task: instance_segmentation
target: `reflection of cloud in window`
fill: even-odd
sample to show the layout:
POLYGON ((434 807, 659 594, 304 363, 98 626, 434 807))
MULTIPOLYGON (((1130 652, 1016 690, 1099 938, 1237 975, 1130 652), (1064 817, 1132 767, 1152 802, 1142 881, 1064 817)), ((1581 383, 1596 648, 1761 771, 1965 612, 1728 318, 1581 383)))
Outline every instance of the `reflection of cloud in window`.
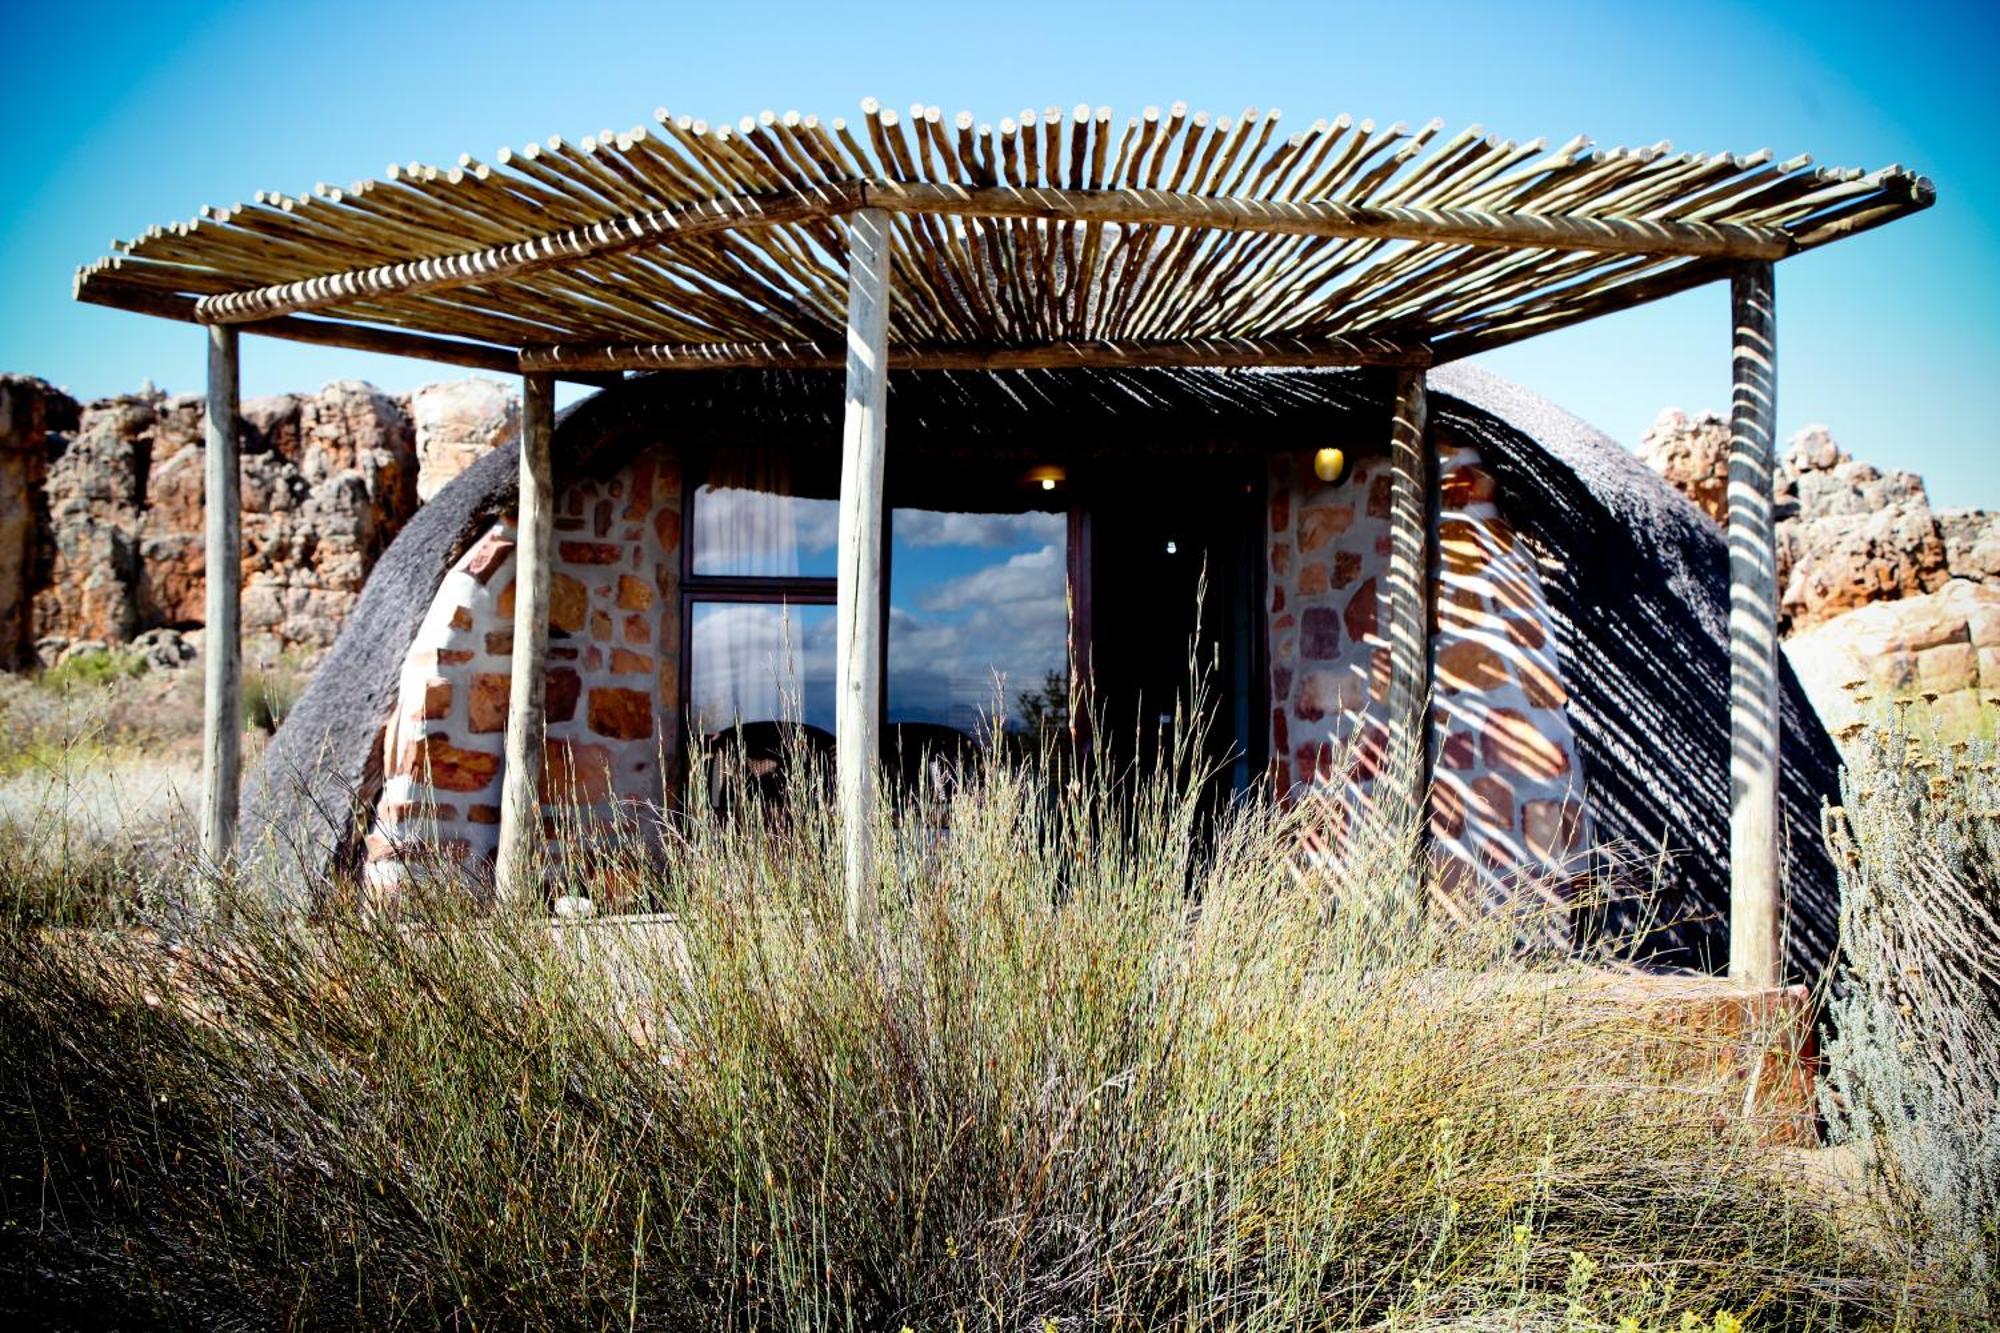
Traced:
POLYGON ((899 543, 918 548, 953 546, 984 548, 1043 545, 1063 539, 1068 521, 1064 515, 1044 513, 1003 514, 949 513, 925 510, 897 510, 894 516, 894 536, 899 543))
POLYGON ((786 607, 763 604, 700 604, 695 609, 691 652, 690 707, 699 729, 710 733, 743 722, 799 718, 813 724, 831 729, 836 630, 831 607, 786 607))
POLYGON ((987 607, 1017 603, 1045 603, 1052 598, 1058 607, 1062 606, 1066 570, 1064 560, 1056 545, 1046 545, 1036 550, 1018 553, 1001 563, 952 579, 917 596, 917 605, 924 610, 946 614, 977 606, 987 607))
POLYGON ((914 593, 916 612, 900 606, 891 608, 889 683, 892 715, 899 720, 926 720, 971 729, 997 706, 1018 721, 1018 694, 1040 688, 1047 673, 1067 668, 1066 564, 1059 546, 1043 546, 914 593))

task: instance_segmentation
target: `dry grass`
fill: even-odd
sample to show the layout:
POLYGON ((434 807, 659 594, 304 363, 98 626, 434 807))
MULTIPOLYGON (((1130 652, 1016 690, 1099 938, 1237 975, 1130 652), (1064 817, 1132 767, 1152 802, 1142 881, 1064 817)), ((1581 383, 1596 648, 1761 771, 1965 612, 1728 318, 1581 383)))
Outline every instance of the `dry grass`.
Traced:
POLYGON ((455 881, 414 885, 406 919, 338 913, 305 925, 239 900, 226 920, 185 933, 49 931, 17 922, 0 934, 0 1278, 17 1317, 60 1325, 926 1328, 1853 1328, 1923 1321, 1942 1301, 1797 1164, 1734 1115, 1726 1087, 1685 1077, 1701 1036, 1601 1002, 1601 972, 1565 956, 1521 954, 1519 922, 1445 933, 1400 904, 1410 829, 1369 820, 1336 863, 1301 868, 1295 849, 1317 811, 1245 802, 1207 826, 1187 763, 1145 781, 1062 767, 995 768, 884 817, 880 927, 855 941, 843 929, 838 831, 815 802, 723 821, 698 811, 653 830, 661 851, 570 858, 562 888, 636 893, 662 919, 553 928, 540 915, 470 913, 455 881))

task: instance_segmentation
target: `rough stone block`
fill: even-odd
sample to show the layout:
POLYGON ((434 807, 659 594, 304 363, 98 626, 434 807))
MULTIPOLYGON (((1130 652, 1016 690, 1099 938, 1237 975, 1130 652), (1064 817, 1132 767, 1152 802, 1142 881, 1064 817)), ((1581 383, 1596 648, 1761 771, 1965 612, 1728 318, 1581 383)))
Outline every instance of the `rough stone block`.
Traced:
POLYGON ((558 667, 549 670, 545 685, 545 719, 549 724, 572 721, 581 695, 581 678, 574 668, 558 667))
POLYGON ((557 740, 545 742, 540 795, 543 802, 558 803, 591 804, 608 799, 612 793, 613 755, 608 746, 557 740))
POLYGON ((654 603, 654 590, 645 581, 629 574, 621 574, 618 579, 616 599, 619 608, 627 610, 649 610, 654 603))
POLYGON ((1508 662, 1492 647, 1479 639, 1456 639, 1438 649, 1436 655, 1437 686, 1454 691, 1482 691, 1496 688, 1506 683, 1510 675, 1508 662))
POLYGON ((1490 768, 1540 780, 1552 779, 1569 772, 1569 757, 1562 747, 1541 732, 1528 717, 1514 709, 1494 709, 1483 719, 1481 737, 1483 757, 1490 768))
POLYGON ((1359 643, 1374 635, 1378 627, 1378 604, 1377 581, 1370 577, 1358 587, 1349 599, 1344 612, 1344 622, 1350 642, 1359 643))
POLYGON ((480 539, 470 554, 465 567, 467 572, 482 584, 489 582, 493 574, 513 559, 516 543, 503 535, 496 529, 480 539))
POLYGON ((1309 607, 1303 611, 1300 623, 1301 629, 1300 655, 1313 660, 1334 660, 1339 656, 1341 643, 1340 619, 1331 608, 1309 607))
POLYGON ((1351 527, 1355 516, 1354 505, 1350 504, 1312 505, 1302 507, 1299 514, 1298 535, 1298 549, 1301 554, 1308 554, 1327 546, 1351 527))
POLYGON ((500 767, 500 755, 455 746, 444 734, 428 734, 414 742, 407 772, 420 781, 426 781, 435 789, 465 793, 483 790, 492 782, 500 767))
POLYGON ((625 552, 617 543, 564 540, 558 543, 558 551, 561 561, 571 564, 601 566, 617 564, 625 552))
POLYGON ((505 674, 481 672, 473 674, 468 699, 468 729, 475 733, 496 733, 504 730, 508 710, 510 693, 510 678, 505 674))
POLYGON ((643 739, 652 736, 654 712, 651 692, 618 687, 600 687, 589 690, 588 723, 592 731, 610 738, 624 740, 643 739))

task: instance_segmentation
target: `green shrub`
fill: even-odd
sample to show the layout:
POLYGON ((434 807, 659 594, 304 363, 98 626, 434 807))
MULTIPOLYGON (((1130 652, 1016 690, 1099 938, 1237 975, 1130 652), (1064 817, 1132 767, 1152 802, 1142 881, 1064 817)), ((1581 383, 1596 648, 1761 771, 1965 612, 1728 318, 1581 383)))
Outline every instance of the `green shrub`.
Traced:
POLYGON ((123 649, 112 648, 78 653, 41 673, 39 683, 45 688, 62 695, 101 689, 118 681, 135 678, 146 673, 148 665, 144 655, 123 649))

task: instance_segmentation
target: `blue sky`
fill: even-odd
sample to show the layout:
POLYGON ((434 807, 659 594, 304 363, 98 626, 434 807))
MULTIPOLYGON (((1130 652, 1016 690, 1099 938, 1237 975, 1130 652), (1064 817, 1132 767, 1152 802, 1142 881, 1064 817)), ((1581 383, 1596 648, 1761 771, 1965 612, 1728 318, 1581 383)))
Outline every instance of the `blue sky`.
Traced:
MULTIPOLYGON (((864 94, 898 107, 920 100, 993 120, 1029 105, 1109 104, 1119 115, 1178 100, 1219 113, 1279 106, 1293 128, 1337 114, 1482 126, 1505 137, 1591 135, 1601 146, 1671 139, 1678 149, 1809 151, 1829 165, 1908 164, 1936 180, 1941 202, 1928 213, 1779 267, 1780 429, 1824 421, 1859 456, 1926 474, 1935 503, 2000 507, 2000 317, 2000 142, 1992 134, 2000 13, 1998 4, 1393 4, 1048 4, 1019 0, 1001 6, 404 4, 87 4, 25 6, 10 16, 9 74, 0 89, 10 148, 0 232, 0 369, 40 374, 86 397, 131 388, 145 377, 174 390, 200 387, 202 338, 189 327, 74 304, 70 274, 119 236, 253 194, 378 175, 390 161, 431 161, 643 122, 659 104, 716 121, 769 107, 848 116, 864 94)), ((1632 443, 1661 407, 1727 405, 1727 297, 1711 288, 1502 351, 1482 360, 1632 443)), ((297 389, 352 375, 398 390, 445 373, 426 364, 254 339, 245 344, 245 393, 297 389)))

